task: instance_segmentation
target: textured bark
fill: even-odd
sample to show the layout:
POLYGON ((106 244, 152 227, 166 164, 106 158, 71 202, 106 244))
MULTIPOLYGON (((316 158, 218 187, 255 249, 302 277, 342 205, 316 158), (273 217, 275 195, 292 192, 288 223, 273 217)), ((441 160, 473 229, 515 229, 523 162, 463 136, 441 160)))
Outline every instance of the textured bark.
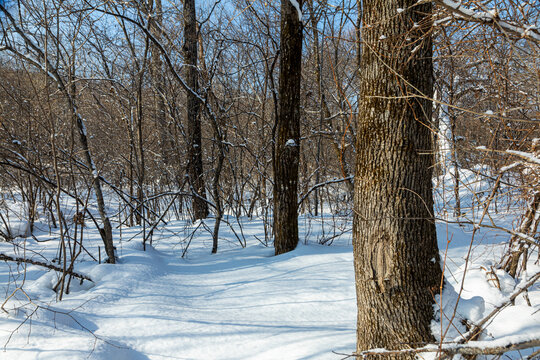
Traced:
MULTIPOLYGON (((276 132, 274 162, 274 243, 276 255, 294 250, 298 243, 298 209, 297 200, 298 172, 300 148, 299 130, 300 114, 300 91, 301 69, 302 39, 302 24, 299 18, 297 10, 292 5, 289 0, 281 0, 281 31, 278 115, 276 121, 276 132)), ((298 1, 301 7, 302 2, 298 1)))
POLYGON ((192 190, 198 195, 193 198, 193 214, 194 220, 207 218, 208 214, 208 206, 205 200, 206 196, 205 185, 203 176, 201 123, 199 115, 200 104, 200 100, 197 95, 198 90, 197 49, 197 28, 195 6, 195 0, 185 0, 183 12, 184 16, 184 30, 185 42, 183 47, 184 59, 186 66, 186 83, 190 90, 186 91, 187 95, 187 113, 188 159, 188 174, 192 190))
MULTIPOLYGON (((421 95, 431 99, 433 91, 431 37, 426 33, 430 28, 431 3, 419 5, 413 0, 364 0, 363 16, 360 100, 358 122, 353 237, 358 311, 357 352, 375 348, 395 349, 413 347, 433 340, 430 329, 433 312, 434 295, 438 292, 442 275, 433 219, 432 176, 432 145, 429 127, 432 113, 432 102, 421 95), (401 13, 396 12, 398 8, 407 9, 401 13)), ((407 353, 400 358, 415 357, 407 353)))

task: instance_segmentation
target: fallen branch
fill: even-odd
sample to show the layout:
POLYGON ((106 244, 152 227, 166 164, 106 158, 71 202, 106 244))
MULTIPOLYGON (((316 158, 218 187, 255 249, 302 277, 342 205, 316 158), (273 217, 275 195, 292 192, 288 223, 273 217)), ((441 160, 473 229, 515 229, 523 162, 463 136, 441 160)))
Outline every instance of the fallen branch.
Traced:
MULTIPOLYGON (((20 263, 26 263, 44 267, 53 270, 64 273, 64 269, 60 267, 56 266, 52 264, 34 260, 30 259, 27 259, 19 257, 14 257, 1 253, 0 254, 0 261, 10 261, 20 263)), ((80 279, 87 280, 93 282, 91 278, 85 275, 77 273, 71 270, 66 269, 66 273, 80 279)))
POLYGON ((447 343, 440 346, 435 344, 431 344, 421 348, 417 348, 397 350, 373 349, 350 355, 359 358, 363 358, 367 356, 377 356, 384 357, 408 354, 431 353, 436 353, 443 354, 447 356, 456 355, 501 355, 507 352, 532 348, 540 346, 540 338, 537 338, 500 345, 500 341, 482 341, 465 344, 447 343), (490 342, 497 343, 491 346, 490 342))

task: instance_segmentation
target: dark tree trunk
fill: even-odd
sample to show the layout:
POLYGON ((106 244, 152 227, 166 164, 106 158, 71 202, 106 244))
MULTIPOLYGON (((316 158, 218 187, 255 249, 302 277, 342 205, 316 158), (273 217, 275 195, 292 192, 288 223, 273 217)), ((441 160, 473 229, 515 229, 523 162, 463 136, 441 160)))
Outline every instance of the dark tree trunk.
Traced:
POLYGON ((199 114, 200 104, 200 100, 197 95, 198 90, 197 47, 197 28, 195 6, 195 0, 185 0, 183 12, 184 14, 184 31, 185 41, 183 49, 186 68, 186 83, 190 90, 186 91, 187 95, 187 113, 188 159, 188 175, 190 180, 190 184, 196 196, 193 197, 193 214, 194 220, 207 218, 208 214, 208 206, 205 200, 206 196, 205 185, 203 176, 201 124, 199 114))
POLYGON ((431 25, 431 3, 418 5, 415 0, 363 0, 363 16, 360 101, 359 105, 353 236, 358 311, 357 351, 378 348, 396 349, 419 345, 433 340, 430 329, 433 312, 434 296, 439 290, 442 277, 433 218, 432 175, 432 144, 429 126, 432 114, 431 99, 433 95, 431 25), (405 12, 397 13, 397 8, 403 8, 405 12))
MULTIPOLYGON (((298 211, 297 198, 298 172, 300 148, 299 130, 300 114, 300 92, 302 41, 302 24, 297 10, 289 0, 281 0, 281 34, 278 115, 276 121, 276 130, 274 162, 274 243, 276 255, 294 250, 298 243, 298 211)), ((297 4, 301 7, 303 1, 299 0, 297 4)))

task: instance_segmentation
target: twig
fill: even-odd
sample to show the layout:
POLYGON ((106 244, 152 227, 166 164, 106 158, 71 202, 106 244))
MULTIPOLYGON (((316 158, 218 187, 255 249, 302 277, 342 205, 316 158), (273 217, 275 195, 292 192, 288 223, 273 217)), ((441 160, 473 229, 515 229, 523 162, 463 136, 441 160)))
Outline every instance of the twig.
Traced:
POLYGON ((300 206, 313 191, 321 187, 331 184, 339 183, 352 180, 353 176, 343 178, 330 180, 320 183, 313 186, 304 194, 303 194, 298 202, 298 207, 301 207, 300 206))

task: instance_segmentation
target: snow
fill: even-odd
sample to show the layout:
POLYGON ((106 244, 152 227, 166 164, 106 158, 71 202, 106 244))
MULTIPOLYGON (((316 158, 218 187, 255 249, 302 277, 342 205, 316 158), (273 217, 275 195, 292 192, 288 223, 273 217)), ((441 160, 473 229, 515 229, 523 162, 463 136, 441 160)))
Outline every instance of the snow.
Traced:
POLYGON ((13 220, 8 220, 7 223, 0 223, 0 233, 8 235, 12 237, 26 237, 30 236, 30 225, 28 221, 20 219, 13 220))
POLYGON ((295 140, 293 139, 288 139, 285 144, 285 146, 288 146, 293 147, 297 146, 297 144, 295 140))
MULTIPOLYGON (((460 193, 463 214, 461 226, 452 215, 445 215, 449 223, 440 222, 437 227, 439 245, 442 259, 446 259, 445 264, 445 287, 441 296, 437 295, 435 308, 436 320, 432 324, 432 331, 438 341, 452 342, 459 341, 468 330, 464 325, 464 320, 473 325, 486 317, 497 307, 507 303, 511 295, 525 283, 530 275, 524 274, 515 279, 497 267, 502 255, 507 249, 506 241, 511 236, 497 229, 483 227, 484 222, 479 224, 478 211, 474 212, 474 205, 476 195, 484 193, 490 188, 489 181, 478 174, 488 172, 486 168, 475 168, 474 171, 460 169, 460 177, 463 183, 460 193), (444 248, 445 239, 448 243, 448 250, 444 248), (448 321, 455 315, 453 322, 448 321), (471 254, 467 255, 470 248, 471 254)), ((505 307, 502 311, 489 321, 486 329, 477 341, 469 342, 470 346, 503 346, 517 342, 540 338, 540 315, 537 310, 540 299, 540 290, 537 285, 529 289, 528 296, 532 306, 528 306, 523 294, 517 297, 514 305, 505 307)), ((491 212, 491 220, 482 219, 487 223, 495 223, 507 229, 513 229, 514 209, 509 209, 505 212, 491 212)), ((447 214, 452 212, 444 209, 446 203, 452 208, 453 196, 435 191, 436 205, 439 214, 447 214)), ((443 178, 438 180, 439 188, 452 189, 452 176, 447 174, 443 178)), ((527 265, 529 274, 535 274, 540 270, 540 266, 534 263, 537 253, 527 265)), ((522 358, 527 352, 509 352, 509 358, 522 358)), ((530 238, 529 234, 516 234, 516 235, 530 238)), ((454 170, 450 168, 449 174, 453 174, 454 170)), ((500 191, 507 191, 503 186, 500 191)))
POLYGON ((506 150, 507 153, 511 154, 516 155, 523 158, 532 163, 540 165, 540 158, 531 153, 521 151, 513 150, 506 150))
MULTIPOLYGON (((299 223, 301 244, 294 251, 275 257, 272 245, 264 246, 265 234, 263 220, 259 218, 226 218, 221 228, 219 253, 211 256, 212 236, 208 229, 213 229, 214 222, 212 218, 193 223, 189 220, 168 219, 166 224, 155 229, 152 246, 143 251, 141 227, 122 228, 113 218, 114 237, 119 257, 118 264, 98 264, 83 252, 75 267, 75 271, 89 276, 94 281, 72 281, 71 292, 58 302, 53 288, 58 280, 58 274, 33 265, 0 262, 0 290, 6 295, 15 294, 5 305, 7 313, 0 311, 0 341, 5 347, 0 359, 135 359, 341 359, 331 351, 351 354, 355 350, 356 328, 356 302, 351 239, 351 217, 339 215, 327 209, 323 217, 300 216, 299 223), (227 222, 246 237, 246 248, 241 247, 227 222), (324 246, 317 243, 329 238, 333 238, 333 246, 324 246)), ((508 299, 540 266, 531 261, 527 273, 515 280, 496 266, 509 235, 501 231, 468 224, 460 226, 445 209, 453 201, 437 190, 435 194, 438 217, 449 220, 436 223, 441 257, 445 262, 445 286, 442 296, 437 295, 432 330, 436 338, 451 342, 467 331, 462 321, 478 322, 508 299)), ((491 321, 475 345, 503 345, 540 336, 540 290, 537 285, 529 290, 530 308, 522 295, 491 321)), ((58 243, 50 240, 58 235, 42 217, 35 222, 34 238, 15 238, 12 243, 0 242, 0 252, 49 261, 57 257, 58 243)), ((463 218, 475 221, 474 202, 491 184, 474 172, 460 169, 460 178, 470 186, 461 188, 463 218)), ((90 223, 84 232, 85 249, 96 255, 102 239, 90 223)), ((494 215, 494 220, 511 227, 512 211, 494 215)), ((68 223, 74 213, 73 202, 66 198, 62 203, 68 223)), ((452 169, 439 180, 452 193, 452 169)), ((109 195, 110 214, 119 204, 109 195)), ((9 203, 13 212, 25 212, 17 203, 9 203)))
POLYGON ((496 27, 504 32, 520 36, 522 38, 528 37, 536 42, 540 42, 540 34, 537 30, 537 26, 533 24, 529 25, 516 25, 513 23, 500 19, 498 11, 495 9, 489 9, 486 11, 480 9, 480 7, 477 9, 466 8, 461 1, 445 0, 437 0, 437 3, 441 5, 452 12, 453 14, 468 20, 486 23, 496 23, 496 27))
POLYGON ((418 44, 411 52, 413 54, 417 52, 423 45, 422 44, 418 44))
POLYGON ((503 173, 517 167, 518 166, 522 164, 521 162, 515 162, 507 166, 502 167, 500 170, 501 173, 503 173))
MULTIPOLYGON (((293 252, 275 257, 273 247, 262 246, 253 236, 265 239, 261 220, 244 225, 244 233, 251 240, 243 250, 231 233, 223 229, 222 247, 217 255, 210 255, 211 236, 203 230, 198 232, 187 254, 187 259, 182 259, 178 236, 168 237, 170 232, 183 233, 187 224, 181 221, 169 223, 168 230, 155 238, 156 248, 143 251, 139 239, 119 244, 120 264, 96 264, 86 259, 77 266, 77 271, 88 275, 95 283, 86 282, 57 303, 52 289, 58 277, 32 265, 28 266, 29 283, 25 288, 35 303, 44 306, 36 314, 32 305, 22 306, 26 297, 19 293, 16 301, 10 301, 7 308, 22 308, 0 316, 0 341, 4 344, 11 333, 32 312, 31 334, 29 325, 22 326, 7 343, 5 355, 9 358, 26 359, 69 359, 209 359, 217 357, 225 359, 324 359, 332 355, 331 351, 350 351, 354 348, 356 320, 356 309, 351 247, 344 242, 343 246, 301 245, 293 252), (50 310, 58 310, 70 315, 59 315, 50 310)), ((54 256, 55 247, 29 239, 25 245, 54 256)), ((3 287, 8 288, 9 268, 2 262, 0 278, 3 287)), ((123 238, 129 238, 141 229, 123 229, 123 238)), ((0 243, 0 252, 10 252, 10 244, 0 243)), ((205 220, 207 226, 213 228, 212 220, 205 220)), ((91 234, 92 239, 97 240, 98 234, 91 234)))
POLYGON ((297 0, 289 0, 292 6, 295 7, 295 8, 297 12, 299 21, 302 22, 302 12, 299 3, 298 4, 297 0))

